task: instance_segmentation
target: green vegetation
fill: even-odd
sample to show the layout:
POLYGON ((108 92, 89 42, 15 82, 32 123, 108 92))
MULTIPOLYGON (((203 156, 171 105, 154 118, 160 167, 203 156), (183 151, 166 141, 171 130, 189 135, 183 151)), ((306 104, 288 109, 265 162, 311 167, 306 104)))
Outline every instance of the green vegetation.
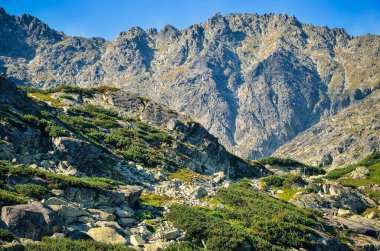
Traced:
MULTIPOLYGON (((328 179, 339 179, 339 181, 342 185, 350 187, 355 187, 373 185, 380 185, 380 150, 369 155, 364 159, 355 164, 345 168, 334 170, 328 173, 325 177, 328 179), (346 175, 350 173, 354 170, 360 166, 362 166, 368 169, 368 174, 364 178, 358 179, 353 179, 346 175)), ((380 192, 375 189, 369 187, 360 191, 376 200, 380 200, 380 192)))
POLYGON ((170 198, 154 193, 144 191, 140 197, 140 203, 143 205, 149 205, 155 207, 163 207, 166 202, 166 201, 170 200, 170 198))
POLYGON ((1 204, 6 205, 23 204, 27 203, 27 201, 23 199, 20 195, 14 192, 9 191, 5 190, 0 190, 0 202, 3 202, 1 204))
POLYGON ((172 244, 163 250, 168 251, 199 251, 204 250, 206 249, 200 248, 194 245, 190 242, 179 242, 181 243, 176 243, 172 244))
POLYGON ((276 165, 286 167, 297 167, 304 166, 304 164, 300 162, 290 158, 284 158, 272 157, 268 157, 259 160, 257 161, 263 165, 268 165, 275 166, 276 165))
POLYGON ((197 173, 187 168, 180 168, 174 172, 169 174, 169 179, 179 179, 185 182, 190 182, 197 177, 201 176, 197 173))
POLYGON ((79 94, 85 96, 91 96, 97 93, 115 92, 115 91, 119 90, 118 88, 107 86, 103 86, 95 88, 81 88, 76 86, 66 85, 62 85, 55 88, 47 89, 45 90, 37 88, 29 87, 17 87, 19 88, 26 91, 27 93, 38 94, 50 94, 59 92, 68 93, 74 93, 79 94))
POLYGON ((260 181, 262 182, 267 186, 269 186, 279 188, 291 188, 295 186, 301 186, 306 184, 302 177, 298 175, 291 175, 281 176, 272 175, 261 178, 260 181))
POLYGON ((322 168, 306 165, 296 160, 289 158, 268 157, 255 161, 263 165, 277 166, 284 167, 302 168, 301 172, 306 174, 307 175, 315 175, 324 174, 325 172, 322 168))
POLYGON ((380 151, 376 151, 368 156, 364 159, 353 165, 343 168, 333 170, 328 173, 325 177, 327 179, 331 180, 335 180, 340 178, 350 173, 358 167, 361 166, 368 167, 366 168, 371 169, 369 173, 372 173, 372 179, 376 179, 377 175, 376 176, 376 171, 377 169, 375 165, 380 163, 380 151))
POLYGON ((58 115, 59 120, 76 133, 79 134, 90 142, 99 147, 105 149, 112 149, 115 153, 120 154, 124 157, 137 163, 150 167, 155 167, 167 163, 174 167, 179 167, 175 160, 165 157, 163 149, 161 149, 161 145, 166 143, 171 144, 172 139, 170 135, 136 119, 120 117, 117 112, 89 105, 82 108, 73 108, 69 109, 69 115, 63 114, 58 115), (122 128, 118 121, 126 120, 138 129, 132 129, 122 128))
POLYGON ((51 137, 66 136, 70 135, 69 134, 66 130, 56 124, 52 121, 44 119, 41 119, 32 114, 28 114, 22 116, 23 121, 28 124, 46 133, 51 137))
POLYGON ((11 232, 5 229, 0 227, 0 241, 4 241, 9 242, 13 241, 13 240, 15 237, 11 232))
POLYGON ((105 178, 91 178, 87 177, 83 178, 76 177, 59 174, 57 174, 40 169, 33 168, 29 167, 18 167, 14 166, 4 161, 0 161, 0 174, 12 174, 22 176, 36 176, 45 179, 48 183, 49 187, 54 188, 77 187, 89 188, 96 189, 115 189, 115 185, 124 185, 124 182, 114 180, 105 178))
POLYGON ((52 238, 44 237, 41 242, 37 243, 27 244, 26 247, 26 251, 85 251, 83 250, 92 251, 134 251, 134 249, 120 244, 109 244, 92 241, 78 240, 72 240, 64 238, 52 238))
POLYGON ((309 250, 314 249, 316 244, 313 237, 318 234, 313 229, 323 230, 323 223, 318 220, 319 216, 314 212, 304 209, 299 208, 286 202, 271 197, 267 195, 254 190, 250 185, 249 181, 245 180, 234 184, 227 188, 219 189, 214 199, 225 206, 224 209, 214 209, 199 207, 191 207, 186 205, 172 204, 170 213, 167 216, 169 220, 173 222, 175 226, 186 231, 188 237, 192 238, 194 244, 201 248, 202 239, 209 250, 236 250, 244 245, 249 244, 253 246, 253 250, 282 250, 288 248, 304 248, 309 250))
POLYGON ((43 186, 34 184, 18 184, 14 187, 16 191, 16 192, 24 196, 41 199, 50 194, 49 189, 43 186))

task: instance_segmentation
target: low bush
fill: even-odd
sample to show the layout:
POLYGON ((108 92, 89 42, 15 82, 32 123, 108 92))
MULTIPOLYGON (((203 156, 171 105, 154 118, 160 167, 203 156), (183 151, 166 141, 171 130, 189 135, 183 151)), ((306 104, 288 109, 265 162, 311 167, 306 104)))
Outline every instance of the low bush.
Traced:
POLYGON ((12 174, 22 176, 27 176, 31 175, 39 177, 45 179, 48 183, 50 187, 55 188, 76 187, 80 187, 98 189, 115 189, 115 185, 124 185, 125 183, 123 182, 105 178, 101 178, 93 177, 95 178, 85 177, 81 178, 77 177, 54 173, 40 169, 36 168, 26 167, 17 167, 12 165, 5 161, 0 161, 0 171, 4 174, 12 174))
POLYGON ((278 188, 283 186, 284 185, 285 177, 281 176, 269 175, 271 176, 268 176, 261 178, 261 181, 265 183, 265 185, 273 187, 277 187, 278 188))
POLYGON ((102 251, 134 251, 135 249, 126 246, 121 244, 109 244, 92 241, 80 240, 73 240, 65 238, 52 238, 44 237, 41 242, 28 244, 26 246, 26 251, 81 251, 85 250, 102 251))
MULTIPOLYGON (((355 169, 360 166, 370 167, 380 163, 380 151, 375 151, 377 152, 372 153, 362 160, 353 165, 343 168, 336 169, 329 172, 325 177, 327 179, 331 180, 335 180, 341 178, 347 174, 351 173, 355 169)), ((377 168, 372 168, 375 169, 377 168)))
POLYGON ((17 193, 5 190, 0 190, 0 201, 1 202, 0 204, 7 205, 24 204, 28 202, 24 199, 18 194, 17 193))
POLYGON ((14 187, 16 191, 16 192, 24 196, 41 199, 45 197, 50 193, 49 189, 43 186, 34 184, 18 184, 14 187))
POLYGON ((64 129, 53 122, 48 120, 39 118, 34 115, 30 114, 28 114, 22 116, 23 120, 30 125, 48 134, 50 137, 67 136, 70 134, 64 129))
POLYGON ((9 242, 13 241, 15 237, 11 232, 6 229, 0 227, 0 240, 3 241, 9 242))
POLYGON ((194 240, 194 244, 201 246, 202 239, 209 250, 235 250, 249 243, 253 244, 251 250, 279 250, 291 248, 304 248, 309 250, 313 250, 316 244, 314 235, 317 235, 315 230, 323 230, 323 224, 317 220, 319 216, 313 212, 305 209, 298 208, 293 205, 265 194, 259 192, 252 189, 248 181, 242 181, 225 188, 219 189, 214 199, 225 206, 224 209, 214 209, 175 204, 171 205, 171 210, 168 215, 168 219, 173 222, 175 226, 186 231, 188 237, 194 240))

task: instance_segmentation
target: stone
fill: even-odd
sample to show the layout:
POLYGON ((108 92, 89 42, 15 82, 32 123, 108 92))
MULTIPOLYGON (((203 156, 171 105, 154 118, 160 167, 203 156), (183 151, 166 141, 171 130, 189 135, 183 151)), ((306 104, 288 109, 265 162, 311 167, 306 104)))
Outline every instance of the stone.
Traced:
POLYGON ((170 230, 172 231, 164 232, 164 239, 168 241, 173 240, 179 237, 180 236, 180 232, 177 230, 170 230))
POLYGON ((73 206, 67 205, 62 205, 58 211, 58 215, 64 218, 66 224, 70 224, 76 221, 77 221, 78 217, 83 216, 88 216, 89 214, 88 212, 84 210, 73 206))
POLYGON ((146 243, 144 239, 141 236, 137 235, 131 235, 130 237, 130 241, 133 246, 142 246, 146 243))
POLYGON ((214 184, 218 184, 222 182, 225 178, 225 176, 224 172, 218 172, 213 174, 212 175, 212 181, 214 184))
POLYGON ((340 216, 345 216, 352 215, 352 212, 350 210, 342 209, 338 209, 337 215, 340 216))
POLYGON ((128 218, 133 217, 134 214, 133 210, 127 211, 128 210, 123 210, 119 208, 116 208, 115 213, 116 216, 120 218, 128 218))
POLYGON ((75 229, 67 232, 66 232, 64 237, 67 238, 74 240, 92 240, 94 239, 85 232, 80 230, 75 229))
POLYGON ((135 223, 137 221, 133 218, 120 218, 119 217, 118 222, 122 227, 126 227, 131 225, 135 223))
POLYGON ((96 218, 101 221, 114 221, 116 218, 116 216, 110 213, 108 213, 99 209, 88 209, 88 210, 92 215, 95 219, 96 218))
POLYGON ((128 240, 125 238, 114 229, 110 227, 97 227, 91 229, 86 233, 96 241, 114 244, 127 244, 128 240))
POLYGON ((93 224, 95 223, 94 219, 91 218, 87 216, 79 216, 77 219, 78 222, 85 223, 85 224, 88 223, 93 224))
POLYGON ((377 219, 377 215, 375 211, 372 211, 366 215, 365 216, 366 218, 371 219, 377 219))
POLYGON ((203 186, 199 186, 197 187, 192 191, 190 196, 195 199, 199 199, 207 195, 207 191, 203 186))
POLYGON ((66 205, 67 207, 68 203, 68 202, 63 199, 62 199, 55 197, 51 197, 49 198, 46 200, 45 200, 43 204, 48 205, 66 205))
POLYGON ((120 225, 117 222, 113 221, 99 221, 95 222, 95 225, 99 227, 110 227, 114 229, 121 229, 120 225))
POLYGON ((158 251, 163 250, 168 247, 171 243, 172 242, 160 241, 160 240, 156 242, 151 244, 145 244, 144 247, 145 251, 158 251))
POLYGON ((367 176, 369 172, 369 171, 366 167, 362 166, 360 166, 355 169, 355 170, 350 173, 350 177, 353 179, 363 179, 367 178, 367 176))
POLYGON ((53 195, 58 196, 63 196, 65 194, 64 190, 58 189, 52 189, 51 192, 53 195))
POLYGON ((17 237, 33 239, 34 240, 40 240, 44 236, 48 236, 60 231, 62 228, 62 223, 59 218, 57 214, 49 208, 38 202, 33 202, 35 203, 21 205, 11 206, 6 206, 2 208, 1 218, 7 226, 11 232, 15 234, 17 237))

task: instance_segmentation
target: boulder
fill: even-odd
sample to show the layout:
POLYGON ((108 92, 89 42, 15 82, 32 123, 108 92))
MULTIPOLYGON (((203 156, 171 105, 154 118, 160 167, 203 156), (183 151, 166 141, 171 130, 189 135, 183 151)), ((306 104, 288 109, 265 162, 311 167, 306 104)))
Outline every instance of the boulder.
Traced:
POLYGON ((141 236, 137 235, 131 235, 130 237, 130 241, 133 246, 142 246, 146 243, 144 239, 141 236))
POLYGON ((120 218, 118 221, 118 222, 122 227, 126 227, 131 225, 135 223, 136 221, 136 219, 132 218, 120 218))
POLYGON ((160 240, 156 242, 151 244, 146 244, 144 245, 144 249, 147 251, 156 251, 163 250, 168 247, 171 243, 171 242, 160 241, 160 240))
POLYGON ((350 173, 350 177, 353 179, 364 179, 366 178, 368 173, 369 173, 369 171, 366 167, 362 166, 360 166, 355 169, 355 170, 350 173))
POLYGON ((12 232, 18 237, 26 238, 36 240, 40 240, 44 236, 49 236, 56 232, 60 231, 62 227, 62 223, 57 214, 46 206, 39 202, 33 202, 35 203, 12 206, 6 206, 2 208, 2 212, 1 217, 3 221, 7 226, 11 232, 12 232))
POLYGON ((116 216, 110 213, 97 209, 89 209, 88 211, 91 213, 94 218, 99 220, 102 221, 114 221, 116 218, 116 216))
POLYGON ((96 161, 101 154, 101 150, 93 145, 85 141, 74 138, 68 137, 56 137, 53 143, 56 155, 62 160, 67 161, 71 165, 81 168, 81 167, 85 168, 89 163, 91 167, 91 161, 96 161))
POLYGON ((82 231, 75 229, 66 233, 65 233, 64 237, 67 238, 74 240, 92 240, 93 238, 86 233, 82 231))
POLYGON ((63 199, 62 199, 55 197, 51 197, 49 198, 46 200, 45 200, 43 204, 48 205, 68 205, 68 202, 63 199))
POLYGON ((172 231, 165 232, 164 235, 164 239, 168 241, 171 240, 173 240, 179 237, 180 236, 180 232, 177 230, 170 230, 172 231))
POLYGON ((92 228, 86 233, 96 241, 114 244, 127 244, 127 239, 125 238, 119 233, 114 229, 110 227, 95 227, 97 228, 92 228))
POLYGON ((123 210, 120 208, 116 208, 115 213, 115 215, 119 217, 120 218, 128 218, 133 217, 134 214, 133 210, 123 210))
POLYGON ((95 225, 99 227, 110 227, 117 230, 122 228, 120 226, 117 222, 113 221, 98 221, 94 223, 96 224, 95 225))
POLYGON ((91 208, 108 207, 112 207, 124 205, 124 204, 129 207, 133 207, 136 205, 137 201, 143 190, 143 188, 139 186, 122 186, 117 190, 99 190, 87 188, 82 188, 70 187, 66 188, 65 192, 67 200, 73 201, 79 203, 83 207, 91 208))

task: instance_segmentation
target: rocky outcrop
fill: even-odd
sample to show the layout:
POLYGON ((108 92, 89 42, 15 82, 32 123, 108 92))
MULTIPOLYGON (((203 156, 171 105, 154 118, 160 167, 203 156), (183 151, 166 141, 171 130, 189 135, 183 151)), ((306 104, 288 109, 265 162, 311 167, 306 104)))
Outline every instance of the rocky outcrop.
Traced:
MULTIPOLYGON (((365 98, 379 87, 379 36, 371 35, 352 37, 342 29, 332 29, 300 23, 296 18, 281 14, 277 15, 235 14, 224 16, 217 14, 205 22, 180 30, 168 25, 158 32, 154 29, 145 30, 135 27, 126 32, 121 32, 115 40, 109 42, 99 38, 70 37, 52 30, 37 19, 28 15, 19 17, 7 15, 3 9, 0 14, 3 27, 0 31, 0 67, 14 80, 21 84, 27 83, 46 88, 63 84, 72 84, 82 86, 114 85, 124 87, 130 91, 147 96, 178 111, 187 113, 219 139, 228 150, 240 156, 254 159, 270 155, 279 147, 318 122, 336 113, 353 103, 365 98)), ((150 116, 161 116, 147 111, 150 116)))
POLYGON ((65 193, 65 197, 71 201, 75 201, 84 207, 99 207, 103 206, 108 207, 113 207, 122 205, 123 203, 130 207, 135 207, 137 200, 142 192, 143 188, 136 186, 122 186, 117 191, 109 190, 100 190, 80 188, 76 188, 70 187, 66 188, 65 193))
POLYGON ((127 239, 126 239, 114 229, 110 227, 99 227, 97 228, 93 228, 91 229, 86 233, 90 236, 95 240, 101 242, 103 242, 115 244, 125 244, 127 243, 127 239))
POLYGON ((60 231, 62 227, 62 223, 56 213, 47 207, 40 203, 36 202, 34 203, 25 205, 7 206, 2 208, 1 218, 8 228, 18 237, 31 239, 36 240, 40 240, 44 236, 48 236, 60 231))
POLYGON ((342 111, 338 114, 317 124, 311 128, 300 134, 295 138, 278 149, 274 154, 276 156, 285 156, 293 158, 312 165, 330 165, 334 167, 344 165, 352 164, 364 158, 369 154, 380 148, 380 91, 377 90, 360 102, 342 111))

